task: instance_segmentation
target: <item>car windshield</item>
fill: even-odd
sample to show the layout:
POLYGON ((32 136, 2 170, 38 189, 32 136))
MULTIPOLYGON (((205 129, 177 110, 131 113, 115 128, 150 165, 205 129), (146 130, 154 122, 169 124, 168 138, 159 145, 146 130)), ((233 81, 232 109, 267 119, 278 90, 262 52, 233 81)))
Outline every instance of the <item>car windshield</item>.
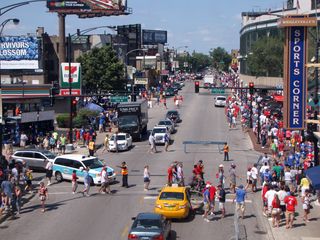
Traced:
POLYGON ((157 129, 153 129, 153 133, 166 133, 166 129, 164 128, 155 128, 157 129))
POLYGON ((160 229, 161 227, 161 222, 157 219, 138 219, 133 223, 132 227, 134 228, 143 229, 160 229))
POLYGON ((180 192, 162 192, 159 199, 162 200, 184 200, 184 194, 180 192))
POLYGON ((44 151, 42 152, 44 156, 45 155, 48 159, 53 159, 57 156, 56 155, 49 151, 44 151))
POLYGON ((160 121, 158 125, 167 125, 171 126, 172 125, 171 121, 160 121))
POLYGON ((130 116, 122 116, 118 118, 119 125, 123 125, 136 126, 138 125, 138 120, 137 116, 132 115, 130 116))
POLYGON ((92 158, 94 159, 91 159, 83 161, 83 163, 85 166, 91 168, 89 169, 93 169, 103 167, 103 164, 96 158, 92 158))
POLYGON ((217 97, 217 100, 220 100, 225 101, 227 99, 223 97, 217 97))
MULTIPOLYGON (((117 135, 117 140, 126 140, 126 139, 125 135, 117 135)), ((109 140, 114 141, 115 137, 115 135, 112 135, 111 139, 109 140)))

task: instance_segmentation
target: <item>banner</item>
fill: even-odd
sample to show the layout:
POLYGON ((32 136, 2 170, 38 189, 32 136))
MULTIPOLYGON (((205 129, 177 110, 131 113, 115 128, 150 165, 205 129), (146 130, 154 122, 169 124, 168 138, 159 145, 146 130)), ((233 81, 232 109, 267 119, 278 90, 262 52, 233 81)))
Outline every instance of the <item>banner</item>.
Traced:
POLYGON ((287 29, 287 35, 288 41, 287 48, 287 55, 289 59, 287 65, 288 66, 287 73, 287 81, 284 96, 288 97, 287 98, 285 103, 285 107, 287 114, 285 120, 285 124, 287 129, 296 130, 300 130, 305 128, 306 105, 307 101, 306 90, 307 92, 306 71, 305 63, 306 65, 307 45, 307 27, 297 26, 299 27, 291 27, 287 29))
POLYGON ((0 37, 0 53, 1 69, 12 69, 10 70, 19 69, 39 69, 39 48, 38 39, 35 37, 13 36, 6 37, 0 37))
POLYGON ((81 85, 82 87, 81 78, 81 67, 80 63, 71 63, 71 69, 69 69, 69 63, 61 63, 61 69, 60 74, 61 74, 60 78, 61 80, 60 85, 60 89, 61 95, 69 95, 69 91, 66 89, 69 89, 71 83, 72 92, 72 95, 77 95, 81 94, 81 85), (69 71, 71 71, 70 74, 71 78, 69 80, 69 71))

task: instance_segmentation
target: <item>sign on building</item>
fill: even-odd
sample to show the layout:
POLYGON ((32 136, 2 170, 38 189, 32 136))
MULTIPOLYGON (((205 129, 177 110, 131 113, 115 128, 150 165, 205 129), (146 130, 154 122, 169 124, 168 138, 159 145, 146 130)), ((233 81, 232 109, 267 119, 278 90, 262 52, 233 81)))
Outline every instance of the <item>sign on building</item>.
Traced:
POLYGON ((308 16, 300 15, 296 15, 283 18, 279 21, 279 27, 285 27, 286 37, 284 52, 284 128, 292 130, 300 130, 305 129, 306 108, 307 102, 307 71, 306 67, 307 59, 307 27, 316 26, 317 21, 314 21, 314 18, 309 18, 308 16))
POLYGON ((6 37, 0 37, 0 53, 1 69, 12 69, 10 70, 19 69, 39 69, 39 46, 37 37, 13 36, 8 36, 6 37))
POLYGON ((69 95, 69 91, 70 85, 71 83, 72 95, 77 95, 81 94, 81 67, 80 63, 71 63, 70 67, 68 63, 61 63, 61 68, 60 75, 61 73, 60 80, 61 78, 60 87, 60 95, 69 95))

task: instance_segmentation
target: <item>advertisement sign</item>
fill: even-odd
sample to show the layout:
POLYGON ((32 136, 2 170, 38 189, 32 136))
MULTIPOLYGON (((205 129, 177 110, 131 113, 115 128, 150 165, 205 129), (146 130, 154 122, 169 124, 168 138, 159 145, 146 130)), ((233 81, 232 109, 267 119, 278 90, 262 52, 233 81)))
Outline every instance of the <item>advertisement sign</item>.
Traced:
POLYGON ((307 51, 307 43, 306 39, 307 35, 307 28, 298 26, 299 27, 291 27, 287 29, 287 37, 288 41, 287 46, 287 51, 288 63, 286 64, 287 68, 286 86, 284 90, 284 96, 288 96, 287 97, 284 103, 286 112, 285 117, 285 127, 292 130, 297 130, 304 129, 305 127, 306 106, 307 98, 306 93, 307 89, 306 76, 306 67, 305 67, 307 51))
POLYGON ((126 14, 127 4, 127 0, 66 0, 47 0, 47 7, 50 12, 54 12, 68 14, 76 14, 82 17, 95 17, 91 15, 104 16, 117 15, 126 14))
POLYGON ((157 30, 142 30, 142 44, 145 45, 152 45, 163 44, 167 43, 167 31, 157 30))
POLYGON ((9 36, 5 37, 0 37, 0 53, 1 69, 39 69, 39 48, 38 39, 35 37, 13 36, 9 36))
POLYGON ((71 73, 71 77, 69 80, 69 63, 61 63, 61 68, 60 75, 61 73, 60 80, 61 78, 60 87, 61 89, 60 94, 63 95, 69 95, 69 90, 70 84, 71 82, 72 94, 74 93, 72 92, 78 93, 76 94, 77 96, 79 91, 81 95, 81 68, 80 63, 71 63, 71 70, 70 68, 71 73))

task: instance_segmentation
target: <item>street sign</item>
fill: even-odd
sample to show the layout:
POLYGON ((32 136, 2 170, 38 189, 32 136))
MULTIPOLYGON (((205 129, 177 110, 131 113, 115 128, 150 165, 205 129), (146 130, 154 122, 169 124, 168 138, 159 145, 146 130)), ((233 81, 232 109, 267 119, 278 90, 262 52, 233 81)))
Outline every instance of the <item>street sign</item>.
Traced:
POLYGON ((225 94, 225 89, 221 89, 213 88, 212 90, 211 88, 211 93, 214 94, 225 94))
MULTIPOLYGON (((60 94, 58 95, 65 96, 70 95, 69 89, 60 89, 60 94)), ((81 95, 81 90, 79 89, 72 89, 71 94, 72 95, 81 95)))
POLYGON ((110 103, 115 103, 128 102, 128 96, 111 96, 110 101, 112 102, 110 103))

